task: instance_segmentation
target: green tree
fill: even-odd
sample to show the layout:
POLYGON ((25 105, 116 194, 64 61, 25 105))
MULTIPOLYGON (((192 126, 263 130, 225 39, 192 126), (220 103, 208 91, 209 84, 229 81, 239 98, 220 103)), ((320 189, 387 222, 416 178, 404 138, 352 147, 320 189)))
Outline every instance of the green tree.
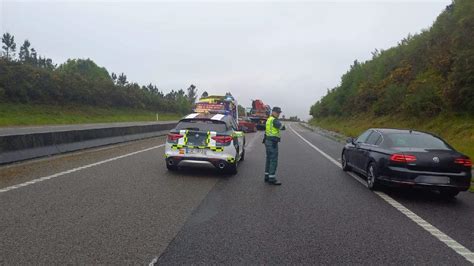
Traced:
POLYGON ((19 56, 20 62, 29 62, 30 60, 30 47, 31 45, 29 41, 27 40, 25 40, 23 44, 20 48, 19 56))
POLYGON ((37 65, 38 63, 37 53, 35 49, 33 48, 31 49, 30 60, 33 65, 37 65))
POLYGON ((123 72, 118 76, 117 81, 117 85, 121 86, 125 86, 128 82, 127 79, 127 77, 123 72))
MULTIPOLYGON (((78 75, 85 79, 89 81, 106 82, 112 82, 111 78, 108 72, 105 68, 97 66, 92 60, 88 59, 68 59, 65 64, 61 64, 58 68, 58 72, 65 74, 73 74, 78 75)), ((50 68, 51 63, 48 63, 50 59, 40 58, 40 66, 43 66, 47 68, 50 68)))
POLYGON ((4 50, 4 54, 7 60, 11 60, 14 56, 14 52, 16 51, 16 44, 14 40, 14 36, 7 32, 3 34, 2 39, 3 46, 2 47, 4 50))
POLYGON ((117 76, 113 71, 111 74, 111 78, 114 83, 115 85, 117 81, 117 76))
POLYGON ((197 96, 197 90, 195 85, 192 84, 188 87, 187 92, 187 96, 190 103, 193 104, 195 103, 197 96))

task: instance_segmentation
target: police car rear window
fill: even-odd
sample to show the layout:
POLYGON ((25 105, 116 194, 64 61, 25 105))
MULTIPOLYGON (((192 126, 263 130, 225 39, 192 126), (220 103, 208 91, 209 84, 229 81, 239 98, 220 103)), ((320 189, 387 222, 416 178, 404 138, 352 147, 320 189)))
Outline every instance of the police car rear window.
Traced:
POLYGON ((199 131, 204 132, 211 131, 215 131, 221 133, 225 132, 227 131, 227 127, 225 123, 220 121, 208 120, 188 120, 184 121, 180 121, 176 127, 177 130, 184 130, 199 131))

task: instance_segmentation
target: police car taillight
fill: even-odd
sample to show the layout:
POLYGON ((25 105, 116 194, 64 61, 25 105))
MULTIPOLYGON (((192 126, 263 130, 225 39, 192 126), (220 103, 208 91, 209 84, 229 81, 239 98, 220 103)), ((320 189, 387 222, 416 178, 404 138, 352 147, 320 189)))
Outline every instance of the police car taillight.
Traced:
POLYGON ((183 137, 183 135, 174 133, 169 133, 167 139, 170 142, 174 142, 183 137))
POLYGON ((215 136, 211 138, 217 142, 215 143, 219 143, 223 144, 231 142, 234 139, 230 136, 215 136))

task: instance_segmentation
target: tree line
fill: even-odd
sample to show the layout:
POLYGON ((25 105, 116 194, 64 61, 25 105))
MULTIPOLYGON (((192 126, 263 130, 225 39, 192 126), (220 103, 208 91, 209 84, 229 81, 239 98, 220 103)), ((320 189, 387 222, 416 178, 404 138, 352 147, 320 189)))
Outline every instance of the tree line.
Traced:
POLYGON ((474 0, 454 0, 438 17, 430 29, 424 30, 419 34, 410 35, 388 50, 375 50, 372 54, 372 59, 365 62, 354 61, 349 71, 342 76, 340 85, 328 91, 326 95, 311 107, 310 113, 314 118, 351 116, 361 114, 369 114, 374 116, 399 115, 422 117, 433 117, 443 113, 474 114, 474 0))
POLYGON ((87 105, 105 107, 121 107, 145 109, 155 111, 179 113, 186 113, 190 112, 197 96, 197 89, 195 85, 191 85, 185 90, 173 90, 165 94, 152 83, 142 86, 135 82, 130 82, 125 74, 110 73, 103 67, 99 67, 90 59, 70 59, 58 66, 49 58, 39 55, 36 49, 32 47, 30 41, 25 40, 18 51, 14 36, 8 32, 2 35, 2 52, 0 58, 0 102, 35 104, 52 104, 63 105, 68 104, 87 105))

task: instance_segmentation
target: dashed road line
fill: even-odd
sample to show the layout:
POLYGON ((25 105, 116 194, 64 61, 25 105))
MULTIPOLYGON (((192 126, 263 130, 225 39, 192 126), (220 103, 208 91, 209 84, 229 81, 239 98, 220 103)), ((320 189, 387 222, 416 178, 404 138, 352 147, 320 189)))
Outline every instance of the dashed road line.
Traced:
MULTIPOLYGON (((474 265, 474 253, 438 229, 401 204, 391 197, 384 193, 379 191, 373 192, 380 197, 389 204, 418 225, 428 232, 437 239, 442 242, 457 253, 463 257, 468 261, 474 265)), ((297 132, 290 126, 288 127, 301 139, 311 147, 317 151, 326 158, 340 168, 342 168, 341 164, 337 161, 307 140, 303 136, 297 132)), ((366 186, 366 182, 356 175, 351 172, 346 172, 353 177, 359 182, 366 186)))
POLYGON ((149 264, 149 266, 153 266, 158 264, 157 263, 159 258, 158 256, 154 257, 153 259, 149 264))
POLYGON ((68 174, 89 168, 96 166, 113 161, 134 155, 159 148, 166 144, 163 144, 155 146, 149 148, 137 151, 108 159, 94 163, 71 169, 51 175, 42 177, 25 182, 0 189, 0 193, 6 192, 38 183, 68 174))

